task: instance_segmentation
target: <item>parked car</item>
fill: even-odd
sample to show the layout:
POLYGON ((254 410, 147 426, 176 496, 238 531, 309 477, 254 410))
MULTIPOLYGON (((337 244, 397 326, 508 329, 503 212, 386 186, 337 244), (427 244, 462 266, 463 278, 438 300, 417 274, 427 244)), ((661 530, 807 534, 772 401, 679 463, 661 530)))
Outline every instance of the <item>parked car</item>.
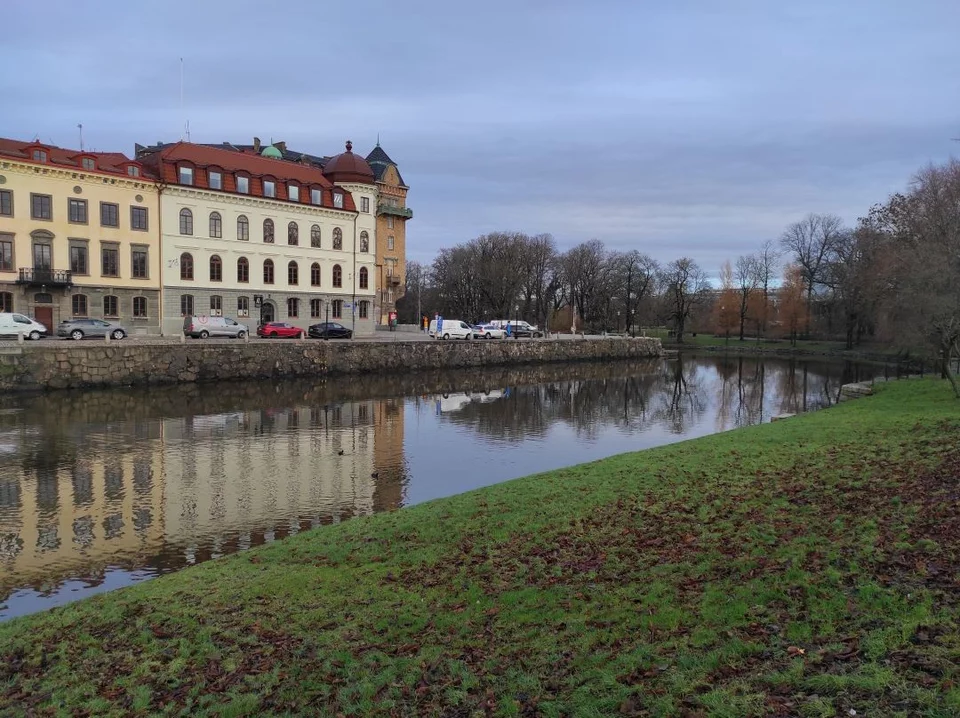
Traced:
POLYGON ((57 328, 57 336, 77 340, 81 340, 87 337, 98 337, 102 338, 108 335, 115 340, 120 340, 126 337, 128 333, 126 329, 118 323, 99 319, 69 319, 61 322, 57 328))
POLYGON ((303 332, 301 328, 282 322, 268 322, 258 327, 257 331, 258 337, 275 338, 281 337, 292 338, 300 337, 303 332))
POLYGON ((438 332, 437 320, 431 320, 428 330, 428 335, 437 339, 459 339, 470 340, 473 336, 473 327, 460 320, 444 318, 438 332))
POLYGON ((191 315, 184 316, 183 333, 193 338, 205 339, 211 336, 220 336, 243 339, 249 332, 248 327, 228 317, 191 316, 191 315))
POLYGON ((474 338, 483 339, 503 339, 505 336, 505 332, 502 328, 489 324, 480 324, 473 327, 473 334, 474 338))
POLYGON ((334 322, 323 322, 310 326, 308 330, 308 334, 311 338, 326 339, 335 339, 339 338, 348 339, 352 338, 353 331, 339 324, 334 322))
POLYGON ((0 335, 5 336, 16 336, 22 333, 26 339, 38 340, 48 331, 46 326, 24 315, 13 312, 4 312, 0 314, 0 335))
POLYGON ((538 338, 543 336, 543 332, 538 329, 535 325, 531 325, 524 321, 512 320, 502 326, 506 331, 507 336, 511 337, 533 337, 538 338))

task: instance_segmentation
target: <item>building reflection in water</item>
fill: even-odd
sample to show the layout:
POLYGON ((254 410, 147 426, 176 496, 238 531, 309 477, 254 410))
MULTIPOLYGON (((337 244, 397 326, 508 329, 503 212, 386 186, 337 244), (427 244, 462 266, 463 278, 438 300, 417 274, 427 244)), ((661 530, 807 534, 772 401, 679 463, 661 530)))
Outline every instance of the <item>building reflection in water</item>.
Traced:
POLYGON ((769 420, 772 415, 815 409, 835 402, 841 384, 877 372, 856 365, 730 357, 684 357, 654 362, 562 365, 323 382, 249 383, 7 397, 0 404, 0 618, 45 607, 43 595, 80 581, 75 598, 97 586, 129 583, 134 572, 147 577, 354 516, 383 511, 541 471, 769 420))

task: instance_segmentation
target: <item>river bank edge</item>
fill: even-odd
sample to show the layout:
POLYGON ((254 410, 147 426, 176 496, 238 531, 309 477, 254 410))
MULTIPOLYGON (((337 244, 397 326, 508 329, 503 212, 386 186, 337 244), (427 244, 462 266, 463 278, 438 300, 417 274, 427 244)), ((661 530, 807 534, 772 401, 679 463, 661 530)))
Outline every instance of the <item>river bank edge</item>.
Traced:
POLYGON ((420 371, 571 362, 658 358, 664 354, 659 338, 606 338, 583 340, 389 342, 371 343, 304 340, 246 343, 137 344, 117 342, 66 344, 53 348, 28 346, 5 348, 0 353, 0 392, 12 392, 262 379, 391 374, 420 371))
POLYGON ((942 597, 956 566, 958 536, 935 528, 958 523, 931 504, 960 464, 950 432, 960 430, 960 407, 943 381, 884 384, 873 397, 807 415, 572 467, 313 531, 112 593, 0 625, 0 709, 28 711, 43 708, 113 715, 169 710, 201 715, 229 710, 238 715, 305 709, 370 715, 451 707, 517 714, 530 707, 547 713, 675 713, 690 705, 762 716, 777 706, 808 705, 840 712, 897 706, 931 715, 960 705, 955 679, 958 608, 942 597), (918 651, 940 678, 926 682, 917 662, 899 660, 918 651))

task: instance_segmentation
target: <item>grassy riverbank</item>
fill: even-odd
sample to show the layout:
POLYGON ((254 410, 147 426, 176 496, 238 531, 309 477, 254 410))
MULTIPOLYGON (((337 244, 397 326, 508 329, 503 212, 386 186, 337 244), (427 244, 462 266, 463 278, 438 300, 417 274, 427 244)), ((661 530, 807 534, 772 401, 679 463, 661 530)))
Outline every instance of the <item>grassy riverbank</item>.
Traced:
POLYGON ((309 533, 114 593, 0 626, 0 714, 49 713, 107 715, 249 715, 313 713, 335 715, 777 715, 956 715, 960 710, 957 580, 960 522, 956 506, 960 464, 960 405, 944 382, 913 380, 885 385, 877 396, 802 417, 588 464, 309 533))

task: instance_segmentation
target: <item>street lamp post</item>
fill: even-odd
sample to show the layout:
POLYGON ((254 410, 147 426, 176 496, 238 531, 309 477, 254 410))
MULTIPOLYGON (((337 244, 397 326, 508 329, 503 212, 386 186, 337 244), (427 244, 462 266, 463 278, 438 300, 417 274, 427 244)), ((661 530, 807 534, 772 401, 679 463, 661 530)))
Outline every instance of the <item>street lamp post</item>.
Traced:
POLYGON ((619 328, 620 314, 620 310, 617 310, 617 311, 616 332, 619 333, 619 328))
POLYGON ((518 329, 519 313, 519 305, 517 304, 514 308, 514 321, 513 332, 515 340, 519 340, 519 334, 517 330, 518 329))

